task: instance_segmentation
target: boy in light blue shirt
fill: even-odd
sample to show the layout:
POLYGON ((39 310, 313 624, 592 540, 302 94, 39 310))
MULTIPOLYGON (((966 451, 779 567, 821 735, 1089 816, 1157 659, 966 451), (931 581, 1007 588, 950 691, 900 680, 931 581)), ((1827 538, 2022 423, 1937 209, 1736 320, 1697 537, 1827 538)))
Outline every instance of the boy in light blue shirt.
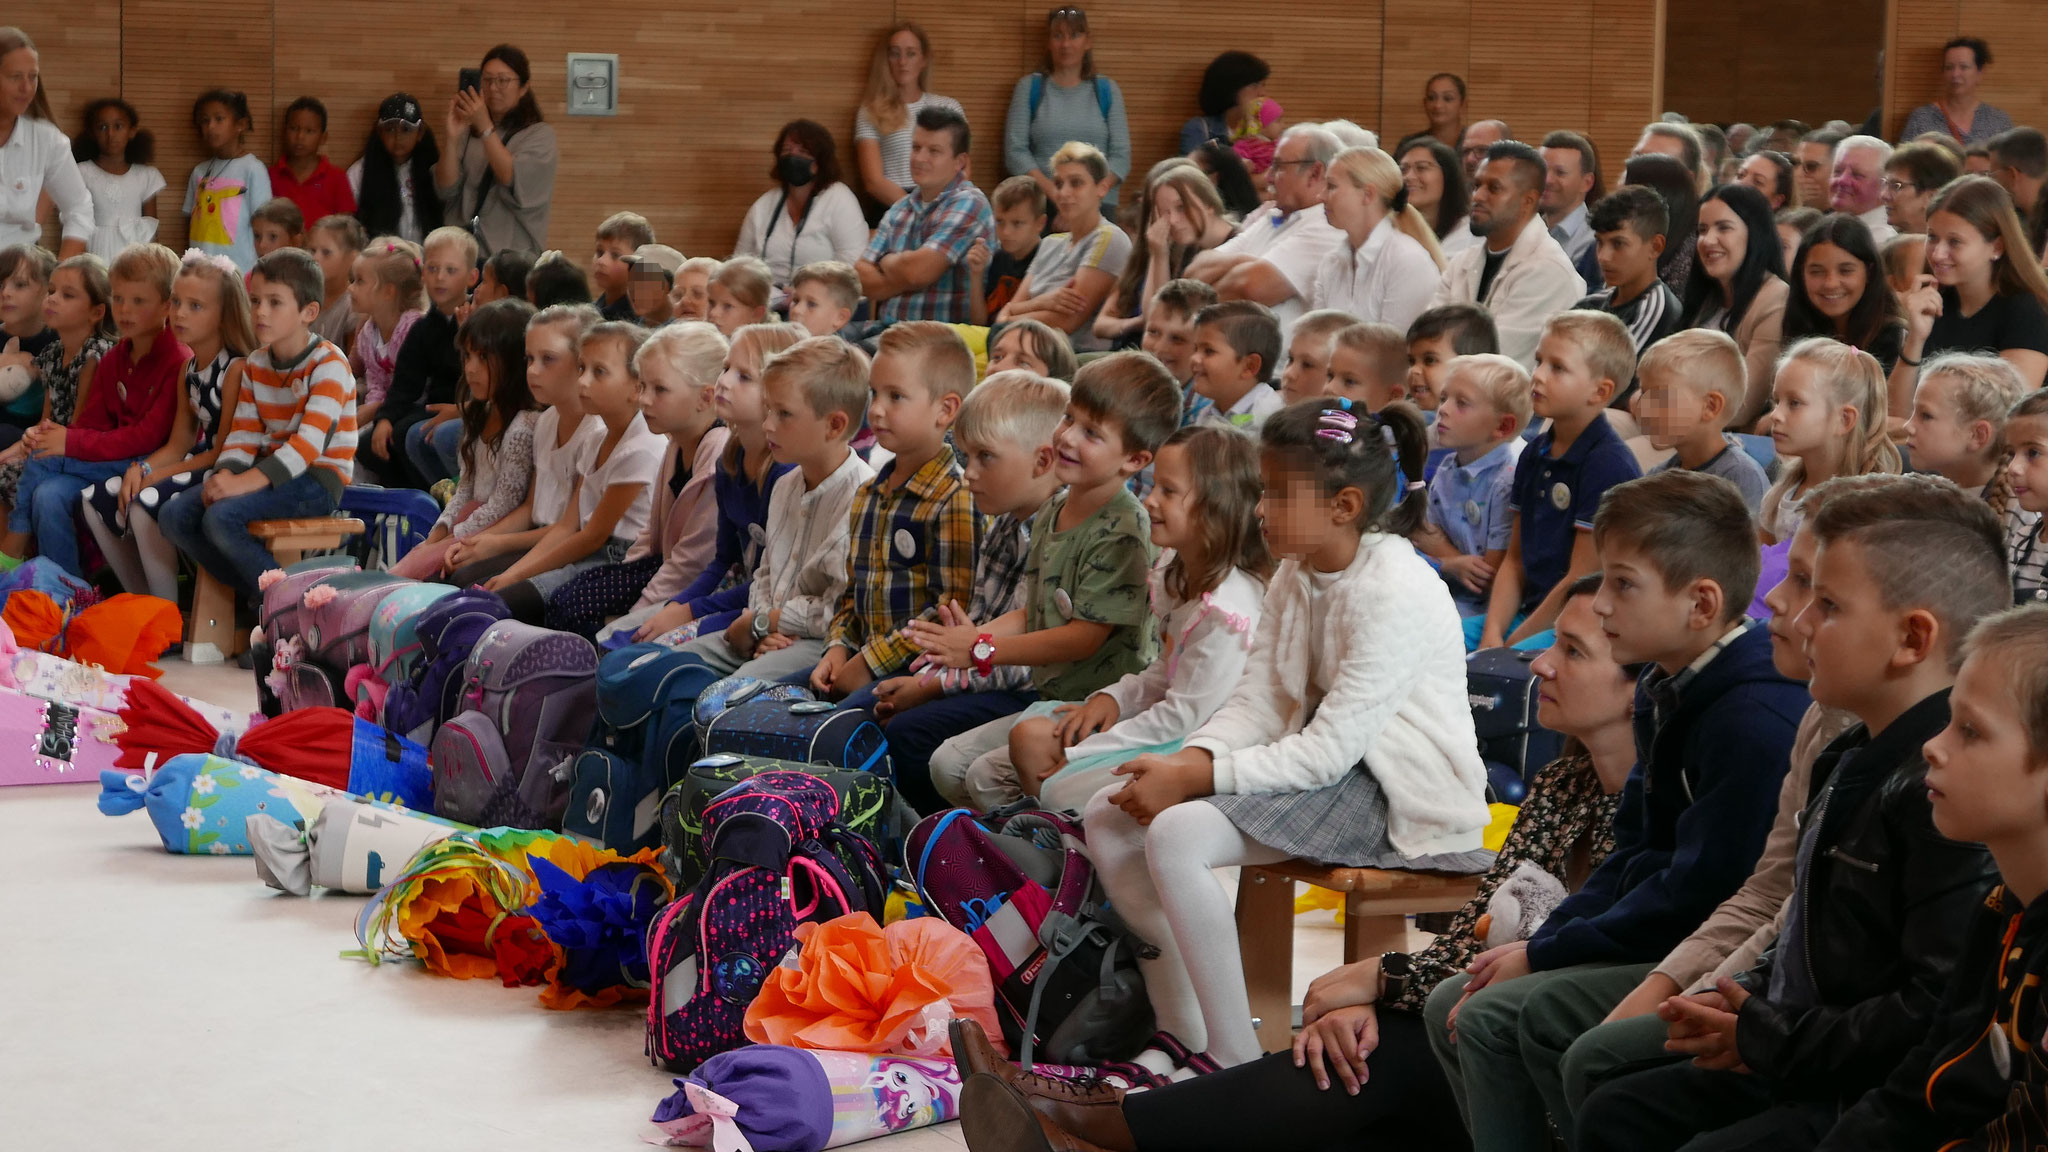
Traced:
POLYGON ((1520 433, 1531 417, 1531 379, 1515 360, 1495 353, 1455 357, 1448 365, 1436 422, 1438 444, 1454 453, 1437 471, 1429 486, 1427 522, 1415 541, 1419 550, 1437 562, 1463 617, 1484 618, 1493 577, 1506 554, 1514 524, 1508 498, 1521 443, 1520 433))

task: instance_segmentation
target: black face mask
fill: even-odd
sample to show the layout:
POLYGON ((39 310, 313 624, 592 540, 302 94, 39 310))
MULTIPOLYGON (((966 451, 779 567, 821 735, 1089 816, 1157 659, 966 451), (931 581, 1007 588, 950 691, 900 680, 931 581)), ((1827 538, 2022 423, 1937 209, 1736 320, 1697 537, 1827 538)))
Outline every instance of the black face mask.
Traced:
POLYGON ((814 162, 810 157, 786 154, 778 157, 776 165, 777 173, 780 180, 791 187, 802 187, 811 183, 814 177, 814 162))

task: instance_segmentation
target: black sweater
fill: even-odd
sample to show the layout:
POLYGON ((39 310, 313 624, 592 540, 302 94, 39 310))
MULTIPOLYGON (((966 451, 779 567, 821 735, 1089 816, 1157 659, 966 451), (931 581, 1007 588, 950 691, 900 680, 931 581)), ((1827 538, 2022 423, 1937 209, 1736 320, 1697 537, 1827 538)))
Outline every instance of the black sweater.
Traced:
POLYGON ((391 384, 377 419, 390 422, 397 431, 425 416, 427 404, 457 404, 463 380, 462 358, 455 341, 459 325, 453 317, 430 307, 412 326, 395 360, 391 384))

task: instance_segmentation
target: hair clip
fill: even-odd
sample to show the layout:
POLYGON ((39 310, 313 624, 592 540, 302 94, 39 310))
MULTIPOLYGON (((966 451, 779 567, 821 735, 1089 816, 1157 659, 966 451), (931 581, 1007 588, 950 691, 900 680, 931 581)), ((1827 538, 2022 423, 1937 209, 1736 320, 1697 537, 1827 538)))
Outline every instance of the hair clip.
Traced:
POLYGON ((197 247, 187 248, 181 259, 181 267, 191 268, 203 265, 209 266, 222 273, 240 279, 242 271, 233 261, 224 255, 211 253, 197 247))
POLYGON ((1417 480, 1409 483, 1405 489, 1410 492, 1423 490, 1427 488, 1427 484, 1425 481, 1417 480))
POLYGON ((1398 446, 1394 432, 1389 424, 1383 422, 1379 424, 1381 435, 1381 439, 1390 450, 1396 450, 1398 446))

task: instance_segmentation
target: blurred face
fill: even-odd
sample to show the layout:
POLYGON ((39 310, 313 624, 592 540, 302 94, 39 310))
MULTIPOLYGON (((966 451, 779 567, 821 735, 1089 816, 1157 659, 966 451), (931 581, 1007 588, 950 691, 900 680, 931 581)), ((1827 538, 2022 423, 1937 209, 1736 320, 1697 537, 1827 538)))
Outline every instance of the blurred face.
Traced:
POLYGON ((1055 69, 1061 71, 1079 70, 1093 42, 1089 33, 1078 30, 1064 22, 1055 22, 1048 29, 1047 48, 1055 69))
POLYGON ((1596 260, 1607 283, 1620 286, 1635 286, 1656 275, 1656 265, 1663 249, 1663 238, 1659 236, 1645 240, 1630 226, 1625 225, 1614 230, 1596 234, 1596 260))
POLYGON ((380 121, 376 129, 379 141, 391 156, 395 166, 403 166, 410 158, 419 141, 421 134, 421 125, 395 121, 380 121))
POLYGON ((463 377, 472 400, 481 402, 490 400, 494 390, 490 363, 486 358, 469 349, 462 349, 463 377))
POLYGON ((1922 748, 1929 767, 1926 778, 1934 826, 1944 837, 1965 842, 1998 844, 2036 834, 2045 808, 2043 763, 2030 744, 2024 708, 2012 689, 2012 673, 2004 657, 1975 655, 1963 663, 1950 697, 1951 723, 1922 748))
POLYGON ((252 223, 252 235, 254 248, 259 258, 279 249, 292 246, 295 238, 282 224, 267 220, 257 220, 252 223))
POLYGON ((25 115, 32 105, 40 83, 38 54, 32 49, 21 48, 0 57, 0 111, 9 119, 25 115))
POLYGON ((1071 405, 1054 436, 1054 473, 1059 481, 1070 486, 1092 487, 1137 473, 1152 458, 1148 452, 1126 452, 1119 425, 1071 405))
POLYGON ((1628 723, 1633 716, 1635 685, 1614 657, 1610 643, 1593 608, 1593 596, 1578 596, 1568 599, 1557 615, 1555 643, 1531 661, 1530 671, 1541 681, 1538 691, 1538 721, 1547 729, 1582 739, 1614 725, 1628 723))
POLYGON ((1183 549, 1200 544, 1202 523, 1196 478, 1189 454, 1184 445, 1169 445, 1161 448, 1154 460, 1154 490, 1142 501, 1151 523, 1151 543, 1160 548, 1183 549))
POLYGON ((1024 331, 1013 326, 1003 332, 989 353, 987 370, 989 374, 1008 369, 1024 369, 1043 376, 1050 374, 1047 364, 1037 353, 1032 342, 1024 331))
POLYGON ((1795 149, 1795 177, 1803 204, 1817 205, 1829 202, 1829 185, 1834 163, 1832 146, 1815 142, 1801 142, 1795 149))
POLYGON ((321 267, 329 296, 334 296, 346 288, 356 254, 344 244, 331 229, 314 229, 308 237, 309 249, 321 267))
POLYGON ((1454 82, 1447 77, 1440 77, 1427 84, 1423 100, 1423 110, 1432 131, 1457 126, 1463 119, 1465 101, 1454 82))
POLYGON ((628 297, 635 314, 644 321, 651 323, 664 323, 672 313, 668 298, 670 286, 659 265, 648 262, 637 262, 629 269, 627 288, 628 297))
POLYGON ((174 282, 170 313, 171 330, 181 342, 189 346, 209 345, 218 339, 222 319, 220 289, 210 278, 194 275, 181 275, 174 282))
POLYGON ((1930 273, 1942 286, 1982 288, 1991 285, 1995 262, 2004 256, 2003 239, 1988 239, 1972 225, 1958 215, 1944 211, 1933 214, 1928 223, 1927 262, 1930 273))
POLYGON ((1277 150, 1275 162, 1268 174, 1276 205, 1281 211, 1290 213, 1310 207, 1323 201, 1327 191, 1326 169, 1312 158, 1309 144, 1305 139, 1296 138, 1284 142, 1277 150))
POLYGON ((564 325, 551 323, 529 328, 525 335, 527 382, 533 396, 541 405, 553 405, 575 399, 580 371, 578 351, 568 329, 564 325))
MULTIPOLYGON (((95 115, 91 126, 94 140, 99 149, 102 160, 117 162, 122 161, 136 126, 119 107, 109 106, 100 109, 95 115)), ((4 83, 4 75, 0 75, 0 83, 4 83)))
POLYGON ((1316 553, 1330 543, 1336 532, 1356 532, 1353 525, 1333 523, 1332 499, 1323 494, 1314 477, 1273 452, 1261 452, 1262 496, 1256 509, 1262 535, 1271 553, 1284 557, 1304 557, 1316 553))
POLYGON ((1906 424, 1909 449, 1914 469, 1952 477, 1983 462, 1994 435, 1987 422, 1966 422, 1957 406, 1954 381, 1946 376, 1923 376, 1916 387, 1912 409, 1906 424))
POLYGON ((1861 544, 1853 540, 1841 540, 1817 548, 1812 599, 1794 622, 1794 631, 1804 644, 1810 670, 1809 689, 1815 702, 1858 714, 1880 684, 1902 638, 1900 614, 1885 609, 1877 585, 1871 577, 1861 544))
POLYGON ((925 201, 936 198, 966 166, 967 154, 954 152, 953 133, 949 130, 932 131, 913 126, 910 164, 912 179, 925 201))
POLYGON ((893 34, 888 43, 888 65, 891 77, 901 92, 919 91, 920 79, 928 63, 921 41, 916 34, 906 29, 893 34))
POLYGON ((1443 447, 1453 449, 1472 449, 1491 444, 1499 437, 1503 416, 1475 383, 1463 373, 1450 371, 1438 406, 1435 427, 1437 441, 1443 447))
POLYGON ((1691 585, 1670 591, 1661 573, 1641 552, 1626 542, 1611 539, 1599 549, 1603 583, 1590 604, 1611 644, 1613 659, 1621 663, 1657 661, 1669 671, 1677 671, 1666 662, 1693 643, 1691 624, 1697 602, 1691 585))
POLYGON ((1409 151, 1399 161, 1410 204, 1432 220, 1443 195, 1444 175, 1433 154, 1426 149, 1417 148, 1409 151))
POLYGON ((669 297, 675 320, 704 320, 708 317, 709 295, 709 274, 701 268, 683 271, 678 274, 669 297))
POLYGON ((12 327, 25 327, 32 331, 40 327, 43 304, 48 290, 47 283, 32 276, 25 261, 0 285, 0 322, 12 327))
POLYGON ((1845 149, 1836 157, 1829 186, 1831 206, 1838 211, 1859 215, 1882 205, 1882 172, 1877 151, 1866 148, 1845 149))
POLYGON ((1429 339, 1410 340, 1408 347, 1408 372, 1406 387, 1409 395, 1441 398, 1447 385, 1448 364, 1457 354, 1448 335, 1440 335, 1429 339))
POLYGON ((1292 404, 1300 400, 1322 395, 1331 375, 1330 363, 1333 340, 1328 336, 1316 337, 1297 329, 1288 346, 1280 378, 1281 393, 1286 403, 1292 404))
POLYGON ((950 396, 935 396, 925 380, 916 356, 884 351, 874 358, 870 371, 871 397, 866 419, 880 446, 899 456, 910 450, 921 450, 940 441, 955 404, 950 396))
POLYGON ((1981 71, 1978 67, 1974 51, 1966 46, 1948 49, 1943 58, 1943 81, 1948 94, 1957 97, 1967 97, 1975 94, 1981 78, 1981 71))
POLYGON ((1803 523, 1792 539, 1787 555, 1788 568, 1786 576, 1766 594, 1765 602, 1771 613, 1768 623, 1774 668, 1782 675, 1795 680, 1804 680, 1809 672, 1804 642, 1794 631, 1794 623, 1811 601, 1813 592, 1813 575, 1816 546, 1809 526, 1803 523))
POLYGON ((469 288, 475 283, 476 270, 464 251, 456 244, 441 244, 428 249, 424 254, 423 275, 426 292, 432 304, 445 313, 450 313, 465 301, 469 288))
POLYGON ((594 285, 608 297, 614 297, 625 290, 627 280, 627 266, 625 260, 634 250, 633 244, 625 238, 610 239, 600 238, 596 243, 591 274, 594 285))
POLYGON ((1020 258, 1034 250, 1043 234, 1045 218, 1033 211, 1028 202, 1011 206, 995 213, 995 227, 998 244, 1011 256, 1020 258))
POLYGON ((1339 345, 1331 352, 1328 382, 1324 390, 1326 395, 1347 397, 1370 412, 1377 412, 1388 404, 1401 398, 1403 385, 1400 380, 1385 380, 1374 370, 1370 357, 1362 351, 1339 345))
POLYGON ((960 442, 964 479, 979 511, 989 517, 1034 509, 1038 495, 1031 482, 1053 467, 1053 450, 1048 444, 1031 450, 1012 442, 972 443, 960 442))
POLYGON ((1567 419, 1580 417, 1604 405, 1613 384, 1594 377, 1583 352, 1572 342, 1553 333, 1546 333, 1538 344, 1536 368, 1532 373, 1532 402, 1535 414, 1544 417, 1567 419))
POLYGON ((1747 253, 1748 227, 1723 200, 1712 200, 1701 204, 1699 211, 1696 255, 1703 270, 1726 288, 1733 280, 1747 253))
POLYGON ((1658 450, 1673 449, 1697 431, 1705 410, 1704 398, 1694 389, 1667 371, 1641 376, 1638 410, 1643 430, 1658 450))
POLYGON ((1926 226, 1926 212, 1933 190, 1924 190, 1912 181, 1910 169, 1895 167, 1888 170, 1882 185, 1882 198, 1887 210, 1887 221, 1899 232, 1924 233, 1926 226))
POLYGON ((1152 355, 1162 363, 1177 382, 1185 384, 1191 376, 1194 333, 1193 317, 1162 307, 1153 307, 1148 313, 1141 341, 1142 350, 1152 355))
POLYGON ((764 403, 760 365, 751 348, 734 348, 725 362, 725 369, 715 385, 714 405, 719 418, 735 430, 761 428, 764 417, 764 403))
POLYGON ((2048 511, 2048 416, 2020 416, 2009 420, 2004 431, 2013 455, 2007 466, 2007 474, 2020 507, 2031 512, 2048 511))
POLYGON ((1984 153, 1967 154, 1964 161, 1964 174, 1979 175, 1989 175, 1992 170, 1992 163, 1988 154, 1984 153))
POLYGON ((1460 149, 1461 158, 1468 176, 1475 178, 1490 146, 1506 138, 1496 122, 1482 122, 1468 127, 1463 136, 1460 149))
POLYGON ((53 274, 44 307, 44 322, 61 334, 83 333, 95 328, 106 307, 93 303, 87 291, 82 273, 77 268, 64 268, 53 274))
POLYGON ((1816 377, 1816 370, 1803 361, 1794 360, 1782 365, 1773 381, 1774 420, 1771 433, 1777 455, 1787 458, 1825 453, 1855 420, 1854 408, 1832 406, 1816 377))
POLYGON ((763 383, 763 432, 769 452, 778 463, 795 464, 818 459, 828 444, 836 441, 844 427, 844 415, 835 413, 833 418, 821 417, 812 407, 801 385, 792 373, 785 372, 763 383))
POLYGON ((1061 164, 1055 166, 1053 199, 1060 212, 1063 228, 1071 229, 1080 222, 1099 217, 1100 202, 1110 186, 1110 180, 1096 181, 1085 164, 1061 164))
POLYGON ((1800 270, 1807 296, 1817 310, 1840 327, 1869 287, 1869 273, 1863 261, 1833 243, 1823 242, 1811 246, 1800 270))
POLYGON ((1582 155, 1574 148, 1546 148, 1540 149, 1546 168, 1545 181, 1538 208, 1547 218, 1569 214, 1584 201, 1592 186, 1591 174, 1584 169, 1582 155))
POLYGON ((318 155, 326 140, 326 131, 317 115, 309 109, 301 109, 288 115, 282 130, 282 142, 285 159, 294 161, 307 160, 318 155))
POLYGON ((223 158, 232 156, 239 146, 241 126, 230 109, 225 104, 209 103, 198 109, 195 121, 203 146, 210 155, 223 158))
POLYGON ((529 91, 529 86, 520 82, 517 73, 502 60, 492 60, 481 67, 481 90, 487 112, 494 122, 501 120, 514 109, 529 91))
POLYGON ((709 424, 714 386, 698 385, 686 380, 671 361, 661 356, 649 356, 641 368, 639 403, 649 430, 661 436, 682 433, 709 424))
POLYGON ((624 346, 614 338, 585 342, 582 348, 582 369, 578 379, 579 393, 586 411, 608 419, 637 409, 639 388, 638 381, 629 370, 624 346))
POLYGON ((1738 182, 1751 186, 1763 194, 1774 211, 1784 206, 1785 198, 1778 190, 1777 185, 1779 171, 1775 163, 1759 153, 1749 157, 1742 162, 1738 170, 1738 182))
POLYGON ((1486 237, 1513 227, 1529 218, 1534 209, 1534 198, 1524 186, 1512 160, 1482 161, 1473 186, 1470 220, 1470 227, 1475 235, 1486 237))
MULTIPOLYGON (((288 340, 312 322, 315 311, 312 305, 301 308, 289 286, 253 273, 247 281, 254 332, 258 345, 265 346, 288 340)), ((122 321, 123 284, 130 293, 139 292, 143 297, 156 298, 152 288, 116 279, 113 284, 116 322, 124 337, 132 334, 122 321)), ((137 325, 139 331, 150 331, 146 321, 137 325)))

